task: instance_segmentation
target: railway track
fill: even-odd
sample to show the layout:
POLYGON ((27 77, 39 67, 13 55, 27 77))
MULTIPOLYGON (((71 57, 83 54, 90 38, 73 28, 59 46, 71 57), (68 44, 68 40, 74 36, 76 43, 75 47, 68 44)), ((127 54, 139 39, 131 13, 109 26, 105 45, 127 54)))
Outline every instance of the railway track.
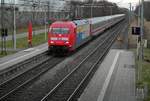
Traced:
MULTIPOLYGON (((37 62, 34 63, 36 64, 34 67, 31 68, 31 66, 29 70, 28 68, 26 71, 19 73, 19 74, 12 77, 6 81, 0 84, 0 90, 1 88, 0 95, 0 100, 5 100, 7 97, 8 96, 15 92, 16 91, 20 88, 24 86, 23 85, 27 82, 32 80, 27 80, 33 75, 34 77, 35 72, 34 74, 30 75, 26 72, 30 72, 35 71, 31 69, 33 69, 42 63, 42 64, 44 63, 43 61, 39 62, 38 60, 39 63, 37 64, 36 65, 37 62), (25 75, 26 75, 28 76, 26 77, 25 75), (20 76, 22 77, 17 77, 20 76), (14 85, 13 87, 11 86, 14 85), (25 74, 23 73, 27 73, 25 74), (24 76, 22 76, 23 74, 24 76), (24 78, 25 76, 26 78, 24 78), (31 70, 33 71, 30 71, 31 70)), ((28 67, 28 64, 31 65, 29 64, 35 61, 33 61, 28 60, 23 63, 18 64, 17 67, 21 66, 25 68, 26 64, 28 67)), ((47 55, 44 60, 45 60, 45 62, 48 61, 50 59, 52 59, 52 57, 47 58, 47 55)), ((37 56, 36 56, 37 58, 41 56, 41 55, 37 56)), ((85 55, 83 56, 81 57, 83 57, 87 56, 85 55)), ((107 35, 104 35, 105 38, 107 35)), ((53 63, 52 61, 50 64, 53 63)), ((46 52, 45 56, 47 54, 46 52)), ((33 58, 37 59, 35 57, 33 58)), ((80 58, 79 56, 78 60, 80 58)))
POLYGON ((121 27, 120 27, 107 37, 107 39, 106 39, 93 50, 84 60, 80 62, 80 64, 73 69, 72 72, 71 72, 62 80, 48 93, 47 93, 45 97, 43 97, 41 101, 77 101, 77 97, 74 96, 78 93, 77 92, 83 83, 84 83, 91 73, 97 66, 97 65, 105 54, 106 54, 107 50, 109 49, 116 38, 120 31, 123 27, 122 25, 121 27))
POLYGON ((30 82, 31 82, 35 79, 39 77, 40 75, 44 74, 44 73, 52 68, 64 59, 65 58, 50 57, 49 58, 39 63, 35 66, 22 73, 17 75, 11 79, 4 82, 0 84, 0 101, 5 100, 3 99, 7 98, 7 96, 13 93, 22 87, 30 82))
MULTIPOLYGON (((85 53, 81 58, 86 57, 83 61, 81 61, 85 64, 80 63, 79 65, 75 64, 73 68, 73 71, 68 75, 64 76, 66 77, 58 84, 58 82, 56 87, 56 83, 52 89, 51 87, 51 92, 45 93, 44 92, 45 97, 41 96, 43 97, 35 100, 38 101, 42 99, 42 101, 56 101, 54 100, 61 101, 66 101, 66 98, 71 100, 75 98, 76 100, 77 96, 76 95, 78 90, 79 90, 82 84, 83 83, 84 83, 86 79, 95 67, 96 66, 99 61, 97 60, 101 60, 105 53, 104 50, 107 49, 108 49, 113 41, 113 39, 108 42, 108 40, 102 40, 98 41, 99 47, 97 47, 98 50, 95 49, 92 54, 90 51, 86 54, 90 54, 87 58, 85 53), (67 85, 66 88, 62 89, 57 93, 57 97, 53 97, 56 95, 54 95, 56 91, 59 91, 59 87, 61 87, 60 88, 64 86, 67 85), (65 99, 59 98, 61 97, 59 96, 64 96, 65 99), (76 71, 78 71, 79 72, 74 74, 72 73, 76 71), (72 80, 68 79, 67 76, 70 78, 72 78, 72 80), (66 81, 71 81, 71 83, 69 82, 63 82, 66 81), (69 75, 74 75, 73 77, 69 77, 71 76, 69 75), (69 85, 72 85, 73 87, 69 87, 69 85), (69 91, 66 92, 67 88, 69 91), (72 91, 70 91, 70 88, 71 88, 72 91), (77 80, 73 79, 76 78, 77 80), (91 66, 94 65, 96 65, 95 66, 91 66), (78 66, 79 69, 77 69, 78 66), (86 70, 83 69, 87 68, 86 69, 86 70), (83 71, 84 73, 81 72, 83 71), (63 92, 64 94, 61 93, 63 92), (70 92, 69 94, 67 93, 70 92), (106 44, 107 42, 107 46, 106 44), (109 46, 108 44, 109 42, 109 46), (75 66, 76 68, 74 68, 75 66), (78 85, 79 83, 80 85, 78 85), (60 95, 58 94, 60 93, 60 95), (50 93, 50 97, 49 95, 50 93), (100 43, 102 44, 99 44, 100 43), (81 77, 83 78, 80 78, 81 77), (61 85, 62 84, 64 85, 61 85), (57 87, 58 85, 58 88, 57 87)), ((2 95, 1 94, 0 96, 0 101, 19 101, 14 97, 16 97, 15 93, 19 93, 23 91, 22 88, 24 89, 25 88, 27 84, 35 82, 36 78, 43 74, 48 70, 61 61, 63 61, 63 58, 50 58, 55 60, 48 61, 50 60, 47 60, 47 63, 42 63, 41 68, 39 65, 38 68, 39 73, 37 73, 36 70, 32 70, 35 71, 35 75, 32 71, 28 70, 30 71, 25 75, 24 73, 21 77, 16 77, 19 79, 11 79, 14 81, 4 83, 0 85, 0 88, 2 92, 2 95), (13 85, 18 85, 14 87, 12 88, 11 86, 13 85), (41 73, 39 72, 43 71, 43 73, 41 73), (28 74, 32 74, 30 75, 28 77, 28 74), (45 69, 42 68, 44 67, 45 69), (41 70, 42 69, 44 70, 41 70)), ((105 34, 102 39, 105 39, 110 34, 105 34)), ((110 35, 108 39, 115 38, 110 35)), ((27 101, 36 101, 32 99, 31 99, 27 101)), ((52 85, 54 81, 51 81, 51 83, 52 85)), ((64 78, 64 77, 62 75, 62 78, 64 78)), ((74 63, 73 61, 72 63, 74 63)), ((48 89, 50 89, 49 87, 48 89)), ((115 31, 114 32, 115 34, 115 31)))
POLYGON ((0 84, 9 80, 17 76, 17 75, 22 73, 30 69, 35 66, 40 62, 47 60, 49 57, 47 54, 49 53, 45 52, 43 53, 38 55, 31 58, 20 63, 14 65, 8 68, 1 71, 0 72, 0 84))

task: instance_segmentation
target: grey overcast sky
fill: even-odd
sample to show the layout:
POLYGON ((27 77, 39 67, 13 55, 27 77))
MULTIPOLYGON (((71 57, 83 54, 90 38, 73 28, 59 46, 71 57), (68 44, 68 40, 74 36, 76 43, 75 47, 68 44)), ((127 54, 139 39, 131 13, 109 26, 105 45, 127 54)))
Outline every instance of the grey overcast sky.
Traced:
MULTIPOLYGON (((123 7, 129 8, 129 3, 132 3, 132 6, 136 6, 138 4, 139 0, 107 0, 111 2, 117 3, 118 6, 123 7)), ((13 3, 14 1, 18 2, 16 1, 20 1, 18 0, 5 0, 5 2, 12 2, 13 3)), ((143 0, 146 1, 150 1, 150 0, 143 0)), ((0 1, 1 3, 1 0, 0 1)), ((42 1, 43 0, 41 0, 41 1, 42 1)), ((98 1, 99 0, 97 0, 97 1, 98 1)))
POLYGON ((129 8, 129 3, 132 3, 133 6, 136 6, 138 4, 139 0, 107 0, 111 2, 117 3, 118 6, 129 8))

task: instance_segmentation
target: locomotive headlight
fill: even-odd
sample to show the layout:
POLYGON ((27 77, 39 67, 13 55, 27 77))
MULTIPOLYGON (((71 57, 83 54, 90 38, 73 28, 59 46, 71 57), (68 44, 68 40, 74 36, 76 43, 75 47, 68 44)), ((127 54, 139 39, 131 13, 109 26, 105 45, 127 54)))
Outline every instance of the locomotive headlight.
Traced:
POLYGON ((69 42, 67 41, 64 43, 69 44, 69 42))
POLYGON ((54 41, 50 41, 51 44, 54 44, 54 41))

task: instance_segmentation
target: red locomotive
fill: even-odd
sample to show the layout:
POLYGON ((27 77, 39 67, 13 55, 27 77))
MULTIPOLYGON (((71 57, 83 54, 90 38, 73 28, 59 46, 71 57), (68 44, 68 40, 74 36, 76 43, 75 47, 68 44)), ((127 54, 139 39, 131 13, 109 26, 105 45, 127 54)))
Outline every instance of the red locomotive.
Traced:
POLYGON ((54 52, 61 52, 61 53, 65 52, 72 51, 79 47, 88 41, 94 36, 98 35, 99 34, 103 31, 119 22, 119 21, 123 20, 125 15, 124 14, 120 14, 118 15, 117 15, 101 17, 92 18, 84 20, 66 21, 57 21, 51 24, 50 28, 49 26, 48 37, 48 45, 49 51, 54 52))

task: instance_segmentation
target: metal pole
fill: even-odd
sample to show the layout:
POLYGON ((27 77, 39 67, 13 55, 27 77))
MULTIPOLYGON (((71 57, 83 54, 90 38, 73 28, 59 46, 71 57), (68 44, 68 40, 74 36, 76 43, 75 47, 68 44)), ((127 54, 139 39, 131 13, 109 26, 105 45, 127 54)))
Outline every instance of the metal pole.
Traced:
POLYGON ((131 23, 131 9, 132 5, 133 4, 129 3, 130 7, 129 16, 129 26, 131 23))
POLYGON ((4 0, 1 0, 1 53, 2 55, 4 51, 3 47, 4 49, 4 42, 2 34, 3 33, 2 30, 4 27, 4 21, 3 23, 4 15, 4 9, 3 11, 4 7, 3 8, 4 4, 4 0))
MULTIPOLYGON (((130 9, 128 15, 129 13, 128 17, 129 15, 128 26, 130 29, 131 21, 131 9, 132 5, 133 4, 129 3, 129 7, 130 9)), ((127 32, 127 50, 129 47, 129 36, 127 32)))
POLYGON ((48 21, 50 17, 50 0, 48 3, 48 21))
POLYGON ((78 18, 80 14, 78 13, 80 13, 79 9, 79 5, 77 5, 77 16, 78 18))
POLYGON ((141 30, 142 28, 141 32, 141 36, 142 48, 142 60, 143 58, 143 41, 144 29, 144 0, 142 0, 142 4, 141 13, 141 30))
POLYGON ((77 18, 78 14, 78 7, 79 6, 75 5, 75 18, 77 18))
POLYGON ((140 2, 141 4, 140 0, 139 0, 139 4, 138 13, 138 26, 140 26, 140 15, 141 17, 140 10, 141 12, 140 6, 140 2))
POLYGON ((81 13, 81 18, 83 18, 83 9, 80 5, 81 13))
MULTIPOLYGON (((140 60, 141 54, 140 56, 141 50, 141 42, 139 42, 139 37, 141 37, 141 35, 139 36, 137 36, 137 58, 140 62, 140 60)), ((140 22, 141 18, 141 13, 140 15, 141 11, 140 2, 141 4, 140 0, 139 0, 139 4, 138 13, 138 27, 142 26, 141 25, 141 20, 140 22)), ((137 69, 139 70, 137 70, 138 74, 137 80, 138 79, 140 82, 141 78, 140 80, 141 76, 140 77, 141 73, 141 61, 140 63, 140 67, 139 65, 137 69)))
POLYGON ((15 0, 14 1, 14 32, 13 36, 14 44, 14 50, 16 50, 16 13, 15 9, 16 11, 15 4, 15 0))
POLYGON ((32 24, 33 28, 33 35, 35 35, 35 31, 34 27, 35 23, 35 19, 36 9, 36 5, 34 1, 32 7, 33 5, 33 22, 32 20, 33 26, 32 24))
POLYGON ((110 6, 110 15, 112 15, 112 6, 110 6))
POLYGON ((46 32, 46 8, 45 11, 45 41, 47 37, 46 32))
POLYGON ((92 10, 93 2, 92 0, 91 9, 91 19, 93 16, 93 10, 92 12, 93 8, 92 10))
POLYGON ((144 27, 144 0, 142 0, 141 3, 141 33, 140 38, 141 36, 140 49, 140 65, 139 70, 140 74, 139 72, 140 76, 139 74, 139 80, 142 81, 142 71, 143 65, 142 67, 143 57, 143 41, 144 27))

